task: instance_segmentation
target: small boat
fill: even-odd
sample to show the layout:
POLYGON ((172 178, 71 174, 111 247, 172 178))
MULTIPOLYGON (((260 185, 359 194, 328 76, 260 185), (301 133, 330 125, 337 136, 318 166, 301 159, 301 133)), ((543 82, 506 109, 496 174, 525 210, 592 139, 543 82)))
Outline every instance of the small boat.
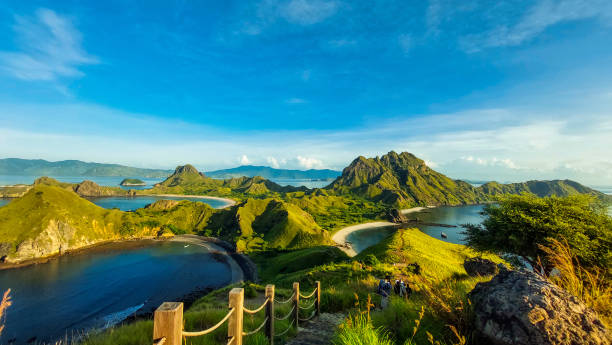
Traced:
POLYGON ((183 246, 186 248, 190 246, 188 245, 183 246))
POLYGON ((441 237, 446 239, 448 237, 446 233, 442 232, 440 233, 441 237))

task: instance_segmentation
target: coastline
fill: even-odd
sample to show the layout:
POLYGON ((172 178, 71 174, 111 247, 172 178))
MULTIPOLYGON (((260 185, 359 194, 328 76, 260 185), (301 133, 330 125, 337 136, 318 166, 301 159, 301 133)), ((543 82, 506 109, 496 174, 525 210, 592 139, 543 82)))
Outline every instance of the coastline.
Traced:
POLYGON ((199 198, 202 199, 211 199, 225 202, 226 204, 219 208, 220 209, 221 209, 233 206, 237 203, 235 200, 228 198, 219 197, 202 195, 195 195, 173 194, 143 194, 143 196, 147 196, 148 195, 152 196, 173 197, 199 198))
MULTIPOLYGON (((332 237, 332 240, 337 244, 339 249, 346 253, 348 256, 353 257, 359 254, 352 248, 346 246, 346 240, 349 235, 353 232, 366 229, 381 228, 385 227, 398 226, 399 224, 386 221, 377 221, 373 222, 364 223, 353 225, 343 228, 335 233, 332 237)), ((422 211, 428 209, 436 207, 434 206, 428 206, 424 207, 416 207, 405 209, 399 210, 403 215, 422 211)))

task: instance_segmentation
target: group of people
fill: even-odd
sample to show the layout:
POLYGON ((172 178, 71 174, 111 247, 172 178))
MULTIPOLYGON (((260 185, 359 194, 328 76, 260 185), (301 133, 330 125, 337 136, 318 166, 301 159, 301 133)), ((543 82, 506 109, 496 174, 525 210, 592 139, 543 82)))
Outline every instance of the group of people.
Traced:
POLYGON ((384 297, 389 297, 393 291, 397 295, 408 298, 412 291, 408 283, 403 281, 403 279, 395 280, 395 284, 392 285, 390 276, 388 276, 383 280, 382 278, 379 282, 377 293, 384 297))

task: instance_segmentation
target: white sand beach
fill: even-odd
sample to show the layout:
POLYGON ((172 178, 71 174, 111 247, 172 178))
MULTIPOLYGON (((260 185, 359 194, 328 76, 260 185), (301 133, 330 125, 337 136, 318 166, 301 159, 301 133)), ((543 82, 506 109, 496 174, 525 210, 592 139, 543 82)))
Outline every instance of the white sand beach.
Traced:
POLYGON ((351 257, 355 256, 358 254, 351 248, 344 247, 347 238, 349 234, 355 231, 366 229, 377 228, 392 226, 397 224, 385 221, 379 221, 377 222, 372 222, 354 225, 344 228, 335 233, 332 237, 333 241, 340 245, 340 249, 344 251, 345 253, 351 257))
POLYGON ((237 203, 235 200, 227 198, 217 197, 212 196, 196 195, 171 194, 148 194, 154 196, 175 197, 195 198, 206 199, 210 199, 222 201, 226 203, 226 204, 219 208, 221 208, 221 209, 233 206, 237 203))
MULTIPOLYGON (((347 236, 353 232, 366 229, 379 228, 383 227, 394 226, 398 224, 386 221, 377 221, 349 226, 338 231, 332 236, 332 240, 338 244, 340 249, 344 252, 351 257, 356 256, 357 254, 354 249, 345 247, 347 236)), ((427 209, 436 207, 434 206, 427 206, 425 207, 414 207, 409 209, 405 209, 399 210, 403 214, 407 214, 421 211, 427 209)))

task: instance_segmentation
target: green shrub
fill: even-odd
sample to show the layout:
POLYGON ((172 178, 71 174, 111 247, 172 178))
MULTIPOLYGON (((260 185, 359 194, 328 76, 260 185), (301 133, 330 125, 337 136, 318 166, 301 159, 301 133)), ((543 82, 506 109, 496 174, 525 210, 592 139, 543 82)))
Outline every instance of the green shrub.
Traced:
POLYGON ((375 266, 380 264, 380 262, 376 256, 372 254, 368 254, 364 259, 364 263, 371 266, 375 266))

